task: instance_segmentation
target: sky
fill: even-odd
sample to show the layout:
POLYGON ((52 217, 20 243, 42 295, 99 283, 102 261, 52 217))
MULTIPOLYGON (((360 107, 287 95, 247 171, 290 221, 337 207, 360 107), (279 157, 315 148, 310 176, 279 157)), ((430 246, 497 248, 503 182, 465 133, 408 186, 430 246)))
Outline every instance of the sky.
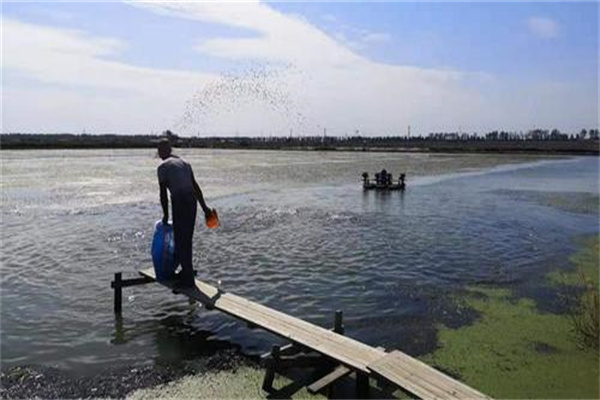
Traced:
POLYGON ((598 127, 598 2, 261 2, 257 1, 213 2, 2 2, 2 132, 151 134, 169 129, 183 136, 361 135, 366 136, 405 135, 410 125, 412 135, 443 131, 481 133, 493 130, 525 131, 535 128, 557 128, 566 133, 598 127))

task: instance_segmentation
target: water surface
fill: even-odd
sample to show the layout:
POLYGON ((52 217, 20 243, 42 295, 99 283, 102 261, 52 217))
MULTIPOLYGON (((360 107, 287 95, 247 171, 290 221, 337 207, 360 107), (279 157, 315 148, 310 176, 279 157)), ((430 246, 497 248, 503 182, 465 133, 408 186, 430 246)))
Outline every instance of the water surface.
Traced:
MULTIPOLYGON (((459 325, 474 318, 468 311, 458 310, 447 300, 472 284, 490 283, 518 289, 543 301, 547 296, 541 277, 553 268, 568 268, 567 255, 574 250, 574 236, 598 232, 597 214, 556 206, 557 199, 598 203, 598 158, 564 159, 493 155, 460 155, 184 150, 182 154, 191 162, 210 206, 218 207, 223 227, 209 232, 199 222, 194 242, 194 261, 201 279, 214 283, 220 279, 224 289, 324 326, 331 325, 334 309, 344 309, 347 334, 370 344, 402 349, 417 356, 435 348, 436 322, 459 325), (382 168, 408 174, 408 189, 403 193, 363 192, 359 182, 362 171, 372 172, 382 168)), ((161 218, 155 167, 158 163, 153 150, 81 150, 77 151, 2 151, 2 310, 1 343, 3 365, 28 364, 54 365, 79 373, 92 372, 110 365, 175 362, 224 347, 239 346, 246 354, 260 354, 278 339, 222 315, 191 305, 156 284, 124 289, 123 320, 114 319, 110 283, 115 272, 123 271, 127 277, 151 265, 149 250, 154 221, 161 218)))

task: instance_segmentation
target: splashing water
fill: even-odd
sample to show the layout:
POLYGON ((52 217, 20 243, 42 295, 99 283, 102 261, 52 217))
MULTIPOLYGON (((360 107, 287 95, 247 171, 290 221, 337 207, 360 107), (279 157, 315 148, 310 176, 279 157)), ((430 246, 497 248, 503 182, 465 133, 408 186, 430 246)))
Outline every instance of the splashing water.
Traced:
POLYGON ((299 89, 291 89, 295 82, 302 82, 303 74, 293 65, 275 66, 254 66, 239 73, 227 73, 195 93, 186 103, 183 115, 175 125, 179 132, 192 134, 211 133, 210 129, 221 129, 237 125, 236 131, 242 130, 246 132, 253 129, 257 129, 280 133, 290 130, 305 130, 307 119, 299 103, 299 89), (238 126, 243 122, 245 126, 238 126))

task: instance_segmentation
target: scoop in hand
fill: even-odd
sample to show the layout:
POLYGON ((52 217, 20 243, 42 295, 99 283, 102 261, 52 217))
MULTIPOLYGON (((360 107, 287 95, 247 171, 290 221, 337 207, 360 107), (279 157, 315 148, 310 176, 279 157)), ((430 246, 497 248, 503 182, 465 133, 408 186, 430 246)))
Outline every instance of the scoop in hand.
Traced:
POLYGON ((206 225, 209 229, 213 229, 219 227, 220 224, 219 221, 218 215, 216 209, 212 208, 210 213, 206 216, 206 225))

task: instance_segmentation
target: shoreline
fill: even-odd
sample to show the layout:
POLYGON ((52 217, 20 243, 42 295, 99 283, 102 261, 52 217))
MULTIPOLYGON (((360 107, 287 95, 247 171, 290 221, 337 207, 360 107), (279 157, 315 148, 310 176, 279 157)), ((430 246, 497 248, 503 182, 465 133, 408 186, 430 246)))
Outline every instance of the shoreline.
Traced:
MULTIPOLYGON (((174 135, 169 137, 174 148, 226 149, 235 150, 311 151, 326 152, 380 152, 405 153, 512 154, 600 155, 600 141, 596 138, 554 137, 538 138, 524 137, 511 139, 485 138, 445 138, 391 136, 379 137, 336 137, 314 136, 280 137, 182 137, 174 135)), ((162 135, 123 135, 111 134, 99 135, 49 134, 15 134, 0 134, 0 150, 92 149, 116 149, 155 148, 162 135)))
MULTIPOLYGON (((410 153, 425 154, 448 154, 465 155, 469 154, 478 155, 488 154, 493 155, 528 155, 551 156, 586 156, 595 157, 600 156, 600 147, 593 149, 550 149, 546 150, 542 149, 530 149, 508 148, 499 149, 493 148, 474 149, 455 147, 429 148, 375 147, 358 148, 336 147, 323 148, 301 147, 282 147, 278 148, 260 147, 187 147, 173 146, 174 149, 180 150, 184 149, 189 150, 197 149, 202 150, 230 150, 253 151, 274 151, 307 152, 374 153, 395 153, 406 154, 410 153)), ((40 146, 24 147, 0 146, 0 151, 24 151, 47 150, 107 150, 150 149, 154 150, 155 146, 40 146)))
POLYGON ((106 369, 92 374, 78 375, 74 372, 51 366, 41 365, 30 365, 3 367, 0 376, 0 398, 12 399, 45 398, 63 398, 67 399, 84 398, 125 398, 130 394, 137 390, 153 388, 174 382, 189 376, 203 376, 210 373, 216 373, 224 371, 231 372, 243 367, 259 367, 254 358, 243 354, 236 350, 217 350, 213 355, 167 364, 140 365, 133 364, 106 369))

